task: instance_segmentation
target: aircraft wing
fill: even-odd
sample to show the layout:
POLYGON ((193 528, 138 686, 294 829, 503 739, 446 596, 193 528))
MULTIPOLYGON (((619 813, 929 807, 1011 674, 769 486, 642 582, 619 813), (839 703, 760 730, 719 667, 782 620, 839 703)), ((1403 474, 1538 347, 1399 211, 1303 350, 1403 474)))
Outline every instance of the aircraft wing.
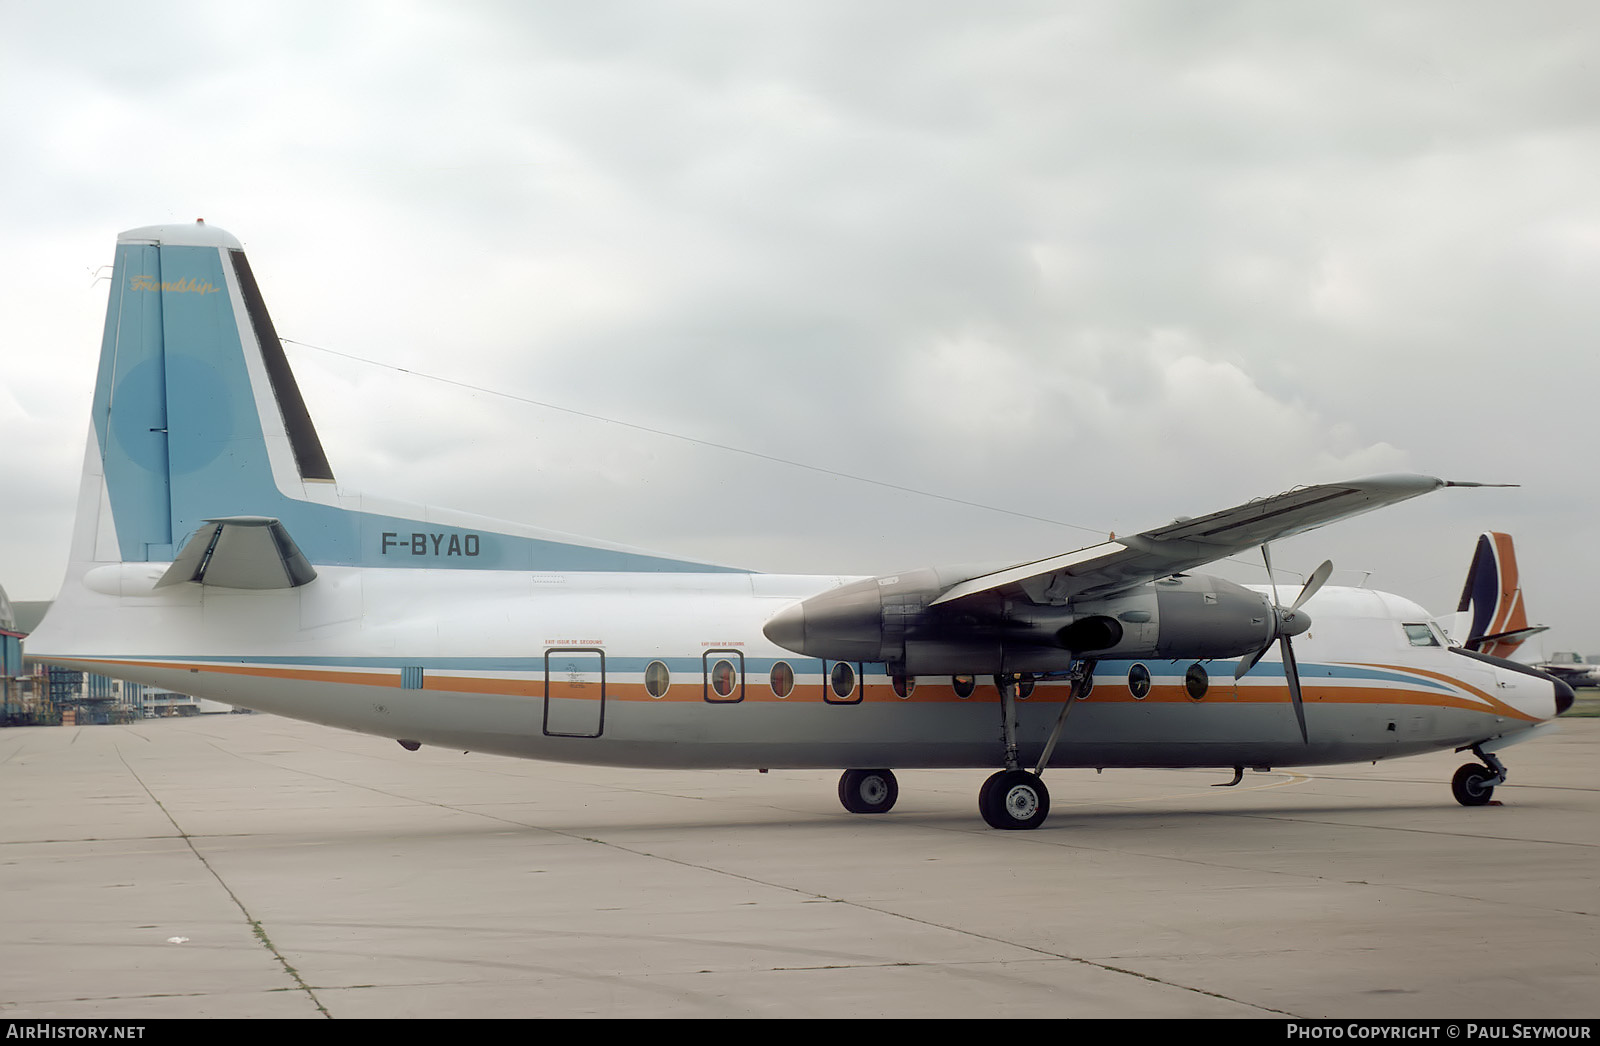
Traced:
POLYGON ((1480 486, 1485 484, 1447 481, 1432 477, 1398 474, 1299 488, 1197 518, 1182 519, 1163 526, 1061 555, 1018 565, 962 581, 944 592, 929 605, 940 605, 1007 586, 1017 586, 1032 602, 1060 606, 1075 598, 1107 596, 1159 578, 1192 569, 1260 545, 1448 486, 1480 486))

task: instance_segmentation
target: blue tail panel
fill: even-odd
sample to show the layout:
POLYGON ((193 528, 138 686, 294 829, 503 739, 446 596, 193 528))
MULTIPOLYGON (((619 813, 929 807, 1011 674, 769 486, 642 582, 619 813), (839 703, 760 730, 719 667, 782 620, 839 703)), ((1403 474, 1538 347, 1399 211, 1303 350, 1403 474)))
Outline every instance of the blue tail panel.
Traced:
POLYGON ((359 500, 340 496, 253 276, 236 240, 217 229, 198 225, 155 227, 127 232, 119 239, 94 406, 96 440, 122 561, 163 562, 210 518, 242 516, 278 518, 313 564, 574 571, 720 571, 729 569, 422 508, 395 514, 361 511, 359 500))

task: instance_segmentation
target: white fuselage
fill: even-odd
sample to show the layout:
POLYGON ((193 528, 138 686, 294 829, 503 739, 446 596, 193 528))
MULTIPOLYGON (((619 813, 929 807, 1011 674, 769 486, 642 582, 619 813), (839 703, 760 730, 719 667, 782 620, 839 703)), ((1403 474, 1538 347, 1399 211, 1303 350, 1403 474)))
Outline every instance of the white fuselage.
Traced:
MULTIPOLYGON (((242 591, 195 585, 153 588, 165 564, 110 564, 84 573, 29 647, 39 658, 216 700, 372 734, 468 750, 583 763, 675 767, 991 767, 1001 760, 999 694, 992 679, 921 678, 899 689, 881 665, 852 665, 841 688, 832 663, 793 654, 768 642, 761 628, 779 610, 851 578, 749 574, 550 573, 328 567, 308 586, 268 591, 242 591)), ((1371 590, 1329 588, 1307 604, 1316 625, 1296 641, 1310 741, 1301 740, 1280 663, 1271 655, 1236 683, 1231 660, 1199 663, 1206 689, 1195 698, 1190 661, 1144 661, 1153 683, 1142 697, 1128 684, 1132 662, 1100 662, 1088 697, 1073 701, 1050 766, 1280 766, 1383 758, 1464 745, 1526 729, 1556 714, 1548 684, 1409 639, 1402 625, 1429 621, 1420 606, 1371 590)), ((1042 679, 1018 705, 1018 752, 1025 763, 1039 756, 1071 693, 1067 680, 1042 679)))

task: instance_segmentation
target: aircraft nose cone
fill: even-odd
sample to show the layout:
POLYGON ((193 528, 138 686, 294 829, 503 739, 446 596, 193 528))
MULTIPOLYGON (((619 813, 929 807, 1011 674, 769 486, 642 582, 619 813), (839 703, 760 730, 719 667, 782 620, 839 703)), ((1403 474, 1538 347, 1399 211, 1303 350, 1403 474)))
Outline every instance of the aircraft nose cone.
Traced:
POLYGON ((1552 679, 1553 684, 1557 715, 1563 714, 1572 706, 1575 700, 1575 694, 1573 688, 1563 680, 1557 679, 1552 679))
POLYGON ((805 616, 803 603, 795 603, 774 615, 763 627, 763 633, 774 644, 792 651, 801 652, 805 639, 805 616))

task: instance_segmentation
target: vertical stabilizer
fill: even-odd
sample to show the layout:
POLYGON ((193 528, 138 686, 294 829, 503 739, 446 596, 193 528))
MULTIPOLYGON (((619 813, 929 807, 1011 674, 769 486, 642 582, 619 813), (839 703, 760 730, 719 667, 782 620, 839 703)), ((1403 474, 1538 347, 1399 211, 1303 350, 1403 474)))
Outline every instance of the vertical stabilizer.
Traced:
POLYGON ((163 562, 173 560, 175 546, 211 516, 240 511, 270 512, 286 496, 281 488, 332 480, 332 474, 238 241, 226 232, 199 223, 136 229, 119 235, 93 405, 91 440, 80 505, 99 516, 96 526, 80 526, 74 545, 75 561, 163 562), (256 366, 266 371, 267 382, 252 381, 256 366))
POLYGON ((1527 637, 1545 630, 1543 626, 1529 626, 1522 597, 1513 542, 1509 534, 1491 532, 1480 535, 1458 607, 1458 613, 1471 612, 1468 636, 1463 645, 1468 649, 1502 658, 1509 658, 1527 637))
POLYGON ((228 232, 198 223, 135 228, 118 237, 68 576, 82 576, 99 563, 182 563, 183 568, 166 576, 168 586, 189 582, 219 585, 231 577, 245 587, 307 584, 317 576, 314 565, 491 570, 718 571, 730 569, 440 509, 341 494, 241 244, 228 232), (247 556, 234 563, 212 558, 245 546, 283 550, 277 559, 247 556), (184 554, 193 541, 200 541, 194 564, 184 554))

